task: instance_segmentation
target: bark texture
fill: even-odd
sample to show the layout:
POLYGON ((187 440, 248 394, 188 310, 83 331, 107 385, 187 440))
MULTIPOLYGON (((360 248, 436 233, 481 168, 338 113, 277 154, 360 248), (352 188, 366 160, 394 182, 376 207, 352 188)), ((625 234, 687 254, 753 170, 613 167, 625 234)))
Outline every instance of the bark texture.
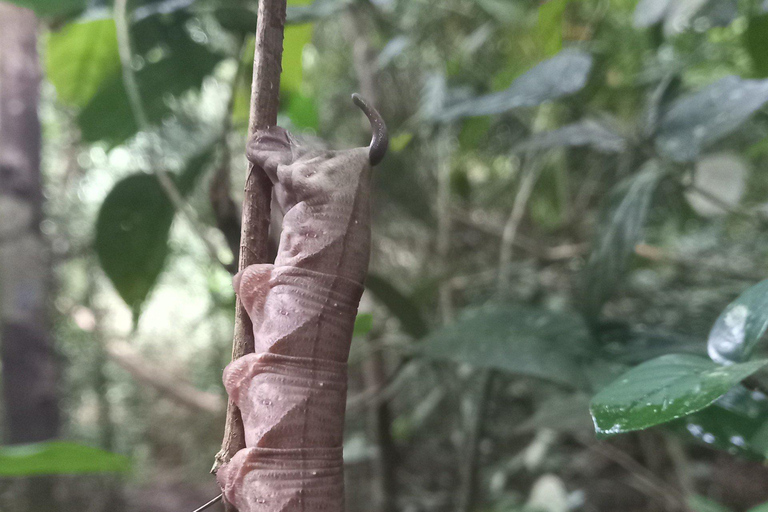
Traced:
POLYGON ((49 296, 51 281, 49 250, 40 230, 43 200, 40 166, 41 135, 37 110, 39 94, 40 75, 37 51, 37 21, 32 11, 0 3, 0 301, 0 339, 2 343, 2 376, 7 418, 7 442, 24 443, 56 438, 59 426, 56 390, 56 374, 49 330, 49 296))
MULTIPOLYGON (((41 135, 38 113, 40 74, 37 50, 37 20, 32 11, 0 2, 0 334, 3 392, 5 403, 5 442, 12 444, 30 443, 56 438, 59 428, 59 415, 56 388, 57 375, 50 334, 49 305, 51 274, 49 249, 39 228, 43 215, 43 198, 40 168, 41 135)), ((27 509, 33 512, 55 510, 51 481, 47 479, 32 479, 27 482, 27 509)))
MULTIPOLYGON (((249 131, 251 137, 256 130, 276 125, 279 103, 279 91, 282 51, 286 10, 286 0, 261 0, 259 4, 254 63, 249 131)), ((242 211, 239 263, 240 271, 253 264, 263 264, 269 261, 269 232, 272 185, 265 173, 255 168, 252 161, 249 165, 242 211)), ((231 399, 228 404, 224 436, 221 449, 216 456, 213 468, 214 473, 246 445, 240 411, 231 399)), ((253 351, 253 330, 250 319, 242 304, 238 302, 236 314, 232 357, 233 361, 253 351)), ((232 512, 234 507, 226 503, 227 512, 232 512)))

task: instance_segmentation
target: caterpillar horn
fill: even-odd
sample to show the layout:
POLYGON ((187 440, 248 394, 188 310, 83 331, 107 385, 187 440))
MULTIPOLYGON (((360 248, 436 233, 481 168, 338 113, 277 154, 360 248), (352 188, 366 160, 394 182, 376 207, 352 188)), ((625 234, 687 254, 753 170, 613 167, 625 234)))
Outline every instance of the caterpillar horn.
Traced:
POLYGON ((359 94, 355 93, 352 96, 353 103, 361 109, 368 119, 371 125, 372 131, 372 139, 369 148, 369 159, 371 166, 377 165, 384 157, 388 148, 389 140, 388 133, 386 125, 378 111, 362 98, 359 94))

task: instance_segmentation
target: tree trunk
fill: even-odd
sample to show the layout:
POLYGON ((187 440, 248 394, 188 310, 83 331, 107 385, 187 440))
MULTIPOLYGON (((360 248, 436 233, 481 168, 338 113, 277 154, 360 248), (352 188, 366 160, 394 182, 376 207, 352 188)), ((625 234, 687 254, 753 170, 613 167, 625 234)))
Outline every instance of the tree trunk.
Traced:
MULTIPOLYGON (((39 97, 40 72, 37 51, 37 19, 31 10, 0 3, 0 334, 3 390, 5 402, 5 441, 11 444, 31 443, 56 438, 59 427, 59 414, 57 405, 55 361, 50 339, 49 302, 51 274, 49 249, 40 231, 43 198, 40 168, 41 133, 37 110, 39 97)), ((36 480, 29 485, 30 510, 53 510, 50 487, 46 481, 36 480)))

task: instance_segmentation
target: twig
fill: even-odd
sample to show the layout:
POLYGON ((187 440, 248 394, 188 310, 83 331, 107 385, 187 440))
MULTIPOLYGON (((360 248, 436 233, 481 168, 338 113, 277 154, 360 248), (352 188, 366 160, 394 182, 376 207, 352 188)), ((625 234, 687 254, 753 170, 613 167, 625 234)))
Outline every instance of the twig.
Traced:
POLYGON ((726 268, 720 265, 700 260, 689 259, 683 258, 665 251, 658 247, 642 243, 636 245, 634 252, 638 256, 642 258, 653 262, 668 263, 679 266, 685 269, 700 270, 704 269, 731 279, 747 281, 759 281, 765 278, 764 274, 757 273, 741 272, 726 268))
MULTIPOLYGON (((240 41, 238 55, 239 55, 237 68, 233 79, 222 132, 221 145, 221 161, 215 172, 209 188, 209 199, 217 226, 222 233, 233 255, 237 256, 239 252, 241 225, 241 213, 231 195, 231 155, 228 140, 228 135, 232 126, 232 114, 236 97, 237 88, 243 78, 244 70, 244 54, 247 47, 244 36, 240 41)), ((237 272, 237 263, 233 262, 231 266, 232 273, 237 272)))
POLYGON ((726 213, 738 215, 747 219, 751 220, 761 226, 765 224, 766 220, 763 216, 756 212, 751 212, 743 209, 736 205, 729 203, 711 192, 703 189, 692 183, 685 185, 685 189, 698 195, 714 205, 722 209, 726 213))
POLYGON ((491 392, 496 378, 496 371, 487 368, 481 375, 480 390, 474 416, 470 425, 466 444, 467 452, 462 462, 464 469, 462 478, 463 488, 459 499, 460 503, 458 510, 462 512, 469 512, 473 510, 477 495, 479 466, 479 447, 483 432, 483 421, 487 415, 491 392))
POLYGON ((672 503, 681 510, 690 511, 685 497, 680 491, 658 477, 645 467, 627 454, 607 443, 603 443, 587 442, 578 438, 579 442, 589 449, 616 463, 635 477, 644 487, 655 495, 654 497, 660 497, 667 501, 672 503))
MULTIPOLYGON (((249 139, 255 131, 276 125, 279 103, 279 89, 283 38, 286 10, 286 0, 263 0, 259 2, 249 125, 249 139)), ((242 212, 242 225, 239 264, 241 270, 252 264, 268 262, 268 239, 272 185, 266 175, 249 163, 242 212)), ((239 410, 230 399, 228 406, 224 437, 221 450, 216 456, 212 472, 228 462, 235 453, 245 447, 243 426, 239 410)), ((242 304, 238 301, 236 316, 232 358, 236 359, 254 350, 254 341, 251 322, 242 304)), ((226 510, 233 510, 227 503, 226 510)))
POLYGON ((514 201, 512 210, 502 232, 501 243, 499 258, 499 273, 498 278, 499 290, 499 294, 502 295, 508 290, 510 277, 510 266, 512 259, 513 249, 519 227, 535 184, 540 174, 540 165, 530 162, 531 158, 526 158, 525 169, 523 173, 518 191, 514 201))
POLYGON ((108 342, 104 341, 102 347, 109 358, 129 373, 137 381, 150 386, 177 402, 193 409, 212 414, 219 414, 223 409, 223 400, 219 395, 199 390, 187 382, 180 380, 169 374, 167 370, 152 364, 138 354, 134 350, 128 343, 113 341, 108 342))
MULTIPOLYGON (((437 251, 439 263, 445 273, 448 267, 448 259, 450 251, 451 233, 450 198, 450 178, 452 154, 451 141, 451 126, 441 128, 437 135, 437 140, 435 149, 437 165, 437 177, 438 183, 436 207, 438 223, 437 232, 437 251)), ((453 315, 451 284, 446 279, 439 284, 439 306, 442 323, 446 323, 450 321, 453 315)))
POLYGON ((219 495, 208 502, 202 506, 194 510, 193 512, 201 512, 209 508, 223 499, 223 494, 219 494, 219 495))
MULTIPOLYGON (((149 120, 144 109, 140 91, 132 63, 132 49, 130 33, 127 17, 127 0, 114 0, 114 14, 119 55, 121 64, 123 79, 133 117, 141 131, 148 131, 150 127, 149 120)), ((226 269, 227 265, 219 259, 215 245, 209 240, 199 222, 196 215, 186 202, 173 179, 166 170, 159 165, 153 165, 155 175, 161 187, 172 204, 175 210, 182 214, 198 237, 203 243, 211 259, 226 269)), ((154 164, 156 159, 156 152, 152 143, 149 155, 154 164)))

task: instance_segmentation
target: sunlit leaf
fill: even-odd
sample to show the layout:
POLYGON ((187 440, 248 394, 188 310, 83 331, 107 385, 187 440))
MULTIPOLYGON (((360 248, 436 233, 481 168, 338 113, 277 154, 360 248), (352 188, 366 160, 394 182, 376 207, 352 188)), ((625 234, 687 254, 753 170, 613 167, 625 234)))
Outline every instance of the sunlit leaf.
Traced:
POLYGON ((679 418, 704 409, 739 383, 768 364, 768 360, 762 360, 728 366, 722 366, 699 356, 674 354, 660 357, 637 366, 603 389, 592 400, 590 409, 598 435, 613 435, 643 429, 679 418))
POLYGON ((294 92, 289 95, 287 108, 287 112, 293 126, 299 128, 317 131, 319 126, 319 117, 317 104, 314 98, 302 95, 298 92, 294 92))
POLYGON ((401 132, 390 139, 389 150, 395 153, 399 152, 406 148, 413 139, 415 135, 411 132, 401 132))
POLYGON ((81 107, 85 106, 105 83, 110 78, 120 74, 120 61, 114 21, 110 18, 91 21, 68 24, 59 31, 49 33, 47 40, 46 63, 46 76, 55 87, 59 100, 72 106, 81 107))
MULTIPOLYGON (((143 66, 135 72, 144 111, 150 123, 158 123, 171 112, 169 97, 177 97, 191 89, 198 88, 204 79, 222 59, 223 55, 211 51, 208 46, 193 39, 187 27, 190 15, 184 11, 177 11, 169 15, 148 17, 132 25, 131 32, 135 55, 143 61, 143 66)), ((79 114, 78 119, 84 141, 104 141, 116 145, 137 133, 138 126, 130 106, 121 71, 117 69, 111 76, 105 77, 97 92, 79 114)))
POLYGON ((361 313, 357 315, 355 322, 353 334, 355 336, 363 336, 369 333, 373 326, 373 315, 369 313, 361 313))
POLYGON ((419 353, 428 358, 469 364, 477 367, 498 369, 509 373, 537 377, 575 387, 585 384, 581 359, 590 341, 590 336, 580 317, 566 313, 510 304, 490 304, 467 310, 453 323, 430 333, 420 345, 419 353))
POLYGON ((550 0, 540 5, 538 12, 538 18, 536 28, 539 43, 545 55, 552 56, 559 52, 562 48, 563 17, 567 6, 570 0, 550 0))
POLYGON ((115 472, 124 473, 130 469, 130 462, 127 457, 87 446, 69 442, 53 441, 24 445, 4 446, 0 448, 0 476, 7 477, 15 477, 39 475, 68 474, 82 474, 115 472))
POLYGON ((734 76, 724 78, 700 91, 677 100, 660 120, 659 131, 656 141, 657 148, 668 157, 680 163, 695 160, 705 148, 737 129, 768 101, 768 80, 747 80, 734 76))
POLYGON ((618 185, 609 198, 607 208, 603 211, 597 230, 597 236, 591 256, 584 270, 582 288, 584 299, 581 304, 582 309, 591 319, 598 316, 604 303, 609 299, 623 280, 636 245, 641 239, 653 196, 662 174, 657 163, 653 161, 647 163, 641 171, 618 185))
POLYGON ((749 359, 756 345, 768 328, 768 279, 749 288, 723 310, 711 329, 708 340, 708 353, 713 360, 722 364, 745 361, 749 359))
POLYGON ((440 113, 436 114, 436 118, 442 121, 450 121, 466 117, 499 114, 516 108, 537 106, 546 101, 554 100, 577 92, 585 86, 592 66, 592 57, 587 53, 572 49, 567 49, 550 59, 539 64, 513 82, 509 88, 503 91, 466 100, 447 107, 440 113))
POLYGON ((282 67, 280 82, 281 89, 293 92, 299 92, 303 78, 303 65, 302 58, 305 45, 311 42, 313 31, 313 25, 309 24, 302 25, 294 25, 286 27, 283 46, 282 67))

